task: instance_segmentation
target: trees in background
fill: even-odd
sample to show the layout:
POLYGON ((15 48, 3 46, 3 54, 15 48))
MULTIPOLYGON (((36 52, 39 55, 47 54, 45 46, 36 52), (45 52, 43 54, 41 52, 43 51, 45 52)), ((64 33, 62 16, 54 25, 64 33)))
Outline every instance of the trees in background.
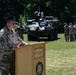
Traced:
POLYGON ((34 14, 32 14, 36 11, 39 11, 44 12, 45 15, 51 15, 57 17, 58 17, 59 21, 60 19, 61 24, 65 22, 69 23, 70 22, 75 22, 76 20, 76 0, 0 0, 0 25, 3 21, 3 17, 4 17, 10 14, 11 15, 17 16, 16 17, 18 20, 20 16, 21 15, 25 17, 25 20, 30 19, 34 17, 34 14))

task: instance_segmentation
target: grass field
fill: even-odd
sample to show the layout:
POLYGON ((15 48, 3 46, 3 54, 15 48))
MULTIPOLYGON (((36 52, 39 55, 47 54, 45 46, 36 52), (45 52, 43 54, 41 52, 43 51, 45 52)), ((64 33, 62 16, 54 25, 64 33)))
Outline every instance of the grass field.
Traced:
MULTIPOLYGON (((65 42, 64 37, 64 35, 63 34, 59 34, 58 37, 60 39, 53 41, 51 41, 46 44, 46 75, 76 75, 76 42, 65 42)), ((28 42, 26 37, 25 40, 26 41, 28 42)))

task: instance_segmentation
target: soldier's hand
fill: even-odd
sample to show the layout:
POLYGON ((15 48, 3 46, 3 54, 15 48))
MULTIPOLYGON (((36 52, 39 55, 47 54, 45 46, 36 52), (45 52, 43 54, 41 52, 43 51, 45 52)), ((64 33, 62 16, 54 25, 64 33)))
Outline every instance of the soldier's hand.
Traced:
POLYGON ((17 41, 14 43, 16 47, 19 47, 21 43, 20 41, 17 41))

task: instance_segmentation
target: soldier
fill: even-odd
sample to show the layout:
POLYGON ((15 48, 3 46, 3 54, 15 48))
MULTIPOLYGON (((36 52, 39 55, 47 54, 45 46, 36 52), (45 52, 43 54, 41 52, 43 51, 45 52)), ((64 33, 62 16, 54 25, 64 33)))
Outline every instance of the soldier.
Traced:
POLYGON ((5 25, 7 25, 1 30, 0 31, 0 65, 1 75, 10 75, 8 74, 13 75, 15 75, 15 57, 14 48, 15 48, 21 45, 22 46, 23 45, 27 45, 27 43, 22 40, 18 35, 13 28, 15 27, 15 18, 12 16, 8 16, 6 19, 5 25))
POLYGON ((64 23, 64 31, 65 41, 68 42, 69 40, 69 27, 67 23, 64 23))
POLYGON ((76 22, 74 25, 74 41, 76 41, 76 22))
POLYGON ((18 29, 18 33, 21 39, 24 40, 23 33, 24 35, 25 29, 23 26, 22 22, 20 22, 19 25, 18 29))
POLYGON ((70 41, 74 41, 74 27, 72 23, 69 23, 69 31, 70 41))

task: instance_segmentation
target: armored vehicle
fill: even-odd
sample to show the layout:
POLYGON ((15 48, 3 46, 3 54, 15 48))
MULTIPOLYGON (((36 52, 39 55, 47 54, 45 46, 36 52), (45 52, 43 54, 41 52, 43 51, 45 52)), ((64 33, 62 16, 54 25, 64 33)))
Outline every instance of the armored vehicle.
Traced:
POLYGON ((27 20, 27 24, 26 28, 28 29, 28 40, 31 41, 31 40, 34 41, 34 40, 38 41, 42 39, 53 40, 57 39, 57 36, 58 32, 57 34, 58 29, 58 25, 59 21, 58 19, 53 17, 54 16, 45 16, 45 19, 40 18, 39 21, 35 21, 35 19, 31 20, 27 20))

